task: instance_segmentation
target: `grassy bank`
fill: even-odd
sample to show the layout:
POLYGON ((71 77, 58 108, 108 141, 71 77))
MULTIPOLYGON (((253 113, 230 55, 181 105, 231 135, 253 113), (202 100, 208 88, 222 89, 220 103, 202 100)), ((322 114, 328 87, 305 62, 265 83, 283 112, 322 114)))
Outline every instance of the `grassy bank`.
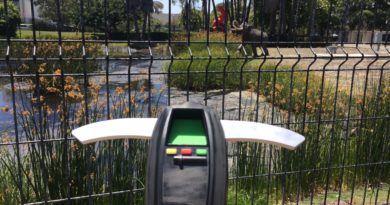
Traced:
MULTIPOLYGON (((58 32, 56 31, 36 31, 36 38, 39 39, 58 39, 58 32)), ((33 39, 33 32, 34 31, 30 30, 21 29, 16 32, 16 37, 20 39, 33 39)), ((61 35, 63 39, 81 39, 82 37, 82 33, 80 32, 61 32, 61 35)), ((85 32, 85 38, 89 38, 93 37, 93 33, 89 32, 85 32)))

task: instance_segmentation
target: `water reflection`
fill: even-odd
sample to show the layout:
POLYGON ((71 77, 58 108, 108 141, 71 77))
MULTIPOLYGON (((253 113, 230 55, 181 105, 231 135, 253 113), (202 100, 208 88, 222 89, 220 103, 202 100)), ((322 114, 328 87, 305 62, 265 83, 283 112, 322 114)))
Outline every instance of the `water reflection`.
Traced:
MULTIPOLYGON (((124 88, 124 92, 121 96, 128 98, 128 85, 130 85, 130 91, 132 96, 134 96, 133 102, 139 105, 144 104, 141 109, 145 109, 149 100, 144 97, 149 95, 150 90, 148 82, 149 78, 148 73, 150 64, 150 60, 132 60, 130 70, 130 83, 129 80, 129 60, 110 60, 108 64, 109 78, 108 89, 110 93, 110 104, 114 105, 115 92, 118 87, 124 88), (136 95, 142 90, 142 95, 136 95)), ((0 83, 0 108, 4 108, 0 112, 0 132, 7 132, 13 136, 14 131, 14 120, 12 112, 12 100, 11 85, 8 78, 0 83)), ((151 74, 151 99, 150 103, 153 105, 166 105, 167 103, 163 88, 165 85, 165 76, 151 74)), ((28 87, 25 82, 15 82, 16 94, 17 114, 25 110, 31 110, 31 101, 33 97, 33 91, 27 89, 28 87)), ((105 75, 107 64, 106 62, 102 62, 98 71, 98 75, 88 77, 89 82, 93 82, 101 87, 98 93, 97 100, 102 102, 106 100, 106 79, 105 75)), ((63 104, 61 95, 51 95, 45 94, 45 101, 51 110, 57 110, 59 105, 63 104)), ((163 62, 155 60, 150 67, 151 73, 157 73, 161 71, 163 62)), ((67 102, 73 106, 69 111, 68 115, 71 119, 80 106, 80 102, 67 102)), ((84 81, 83 76, 73 77, 79 85, 82 94, 84 94, 84 81)), ((148 54, 148 50, 133 53, 138 57, 144 57, 148 54)), ((143 115, 146 116, 148 112, 144 112, 143 115)), ((18 126, 21 126, 19 120, 18 121, 18 126)), ((91 100, 90 92, 88 96, 91 100)), ((53 119, 57 121, 58 119, 53 119)))

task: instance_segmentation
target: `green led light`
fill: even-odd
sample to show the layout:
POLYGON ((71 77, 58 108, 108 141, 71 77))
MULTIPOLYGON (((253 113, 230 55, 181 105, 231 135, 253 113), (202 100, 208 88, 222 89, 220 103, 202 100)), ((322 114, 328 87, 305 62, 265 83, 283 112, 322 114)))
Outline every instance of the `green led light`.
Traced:
POLYGON ((196 155, 201 156, 206 156, 207 154, 207 149, 196 149, 196 155))

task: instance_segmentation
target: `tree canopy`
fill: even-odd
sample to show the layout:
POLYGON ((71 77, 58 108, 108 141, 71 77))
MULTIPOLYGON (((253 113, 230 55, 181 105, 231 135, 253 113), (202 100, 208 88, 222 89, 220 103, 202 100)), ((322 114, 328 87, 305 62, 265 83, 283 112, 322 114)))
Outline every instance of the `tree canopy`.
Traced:
POLYGON ((119 28, 126 23, 128 17, 137 32, 139 32, 139 22, 143 22, 142 29, 144 34, 148 17, 152 12, 160 13, 164 5, 160 1, 144 0, 127 0, 128 4, 122 0, 93 0, 83 1, 83 13, 81 13, 80 2, 79 0, 74 0, 60 1, 60 5, 58 5, 56 0, 36 0, 34 4, 39 5, 40 15, 45 21, 60 22, 64 25, 73 26, 81 29, 81 15, 83 18, 84 27, 88 27, 103 31, 107 30, 109 34, 119 31, 119 28), (58 15, 57 8, 59 6, 62 15, 58 15), (129 10, 129 16, 125 12, 129 10))
MULTIPOLYGON (((386 26, 389 15, 390 3, 386 0, 268 0, 226 0, 228 10, 226 13, 230 27, 234 20, 240 22, 247 21, 256 28, 260 28, 269 33, 271 37, 274 36, 290 39, 294 36, 314 36, 323 37, 328 35, 337 31, 346 30, 364 29, 369 30, 373 29, 384 30, 386 26)), ((151 13, 160 13, 164 5, 160 1, 146 0, 89 0, 84 2, 83 8, 84 26, 96 29, 110 33, 125 30, 128 18, 130 22, 130 29, 134 29, 141 37, 145 37, 148 19, 151 13)), ((208 0, 195 0, 189 1, 183 0, 172 0, 172 3, 182 5, 181 23, 184 27, 191 30, 208 29, 209 23, 213 21, 215 17, 213 2, 211 1, 211 8, 208 8, 208 0), (187 16, 190 16, 189 23, 192 25, 187 25, 187 16), (191 5, 187 5, 190 1, 191 5), (190 14, 186 13, 190 10, 190 14), (210 15, 207 11, 211 11, 210 15)), ((61 16, 57 15, 57 0, 35 0, 35 4, 39 6, 41 17, 48 21, 58 22, 60 20, 65 25, 72 26, 80 28, 81 24, 80 11, 80 0, 74 0, 60 1, 61 16)))
POLYGON ((325 36, 331 32, 342 30, 353 30, 357 29, 364 30, 370 30, 375 29, 384 31, 389 17, 390 2, 386 0, 292 0, 230 0, 228 1, 229 14, 228 14, 230 22, 234 20, 242 22, 244 17, 248 16, 247 21, 255 27, 264 29, 272 35, 277 35, 286 37, 295 35, 316 36, 325 36), (247 5, 251 2, 250 6, 247 5))
POLYGON ((16 34, 17 27, 21 22, 20 14, 18 9, 14 4, 12 1, 8 1, 7 4, 7 13, 6 13, 4 5, 4 1, 0 3, 0 35, 6 36, 7 34, 7 28, 8 30, 8 35, 11 36, 15 36, 16 34), (8 24, 6 18, 6 17, 8 17, 8 24))

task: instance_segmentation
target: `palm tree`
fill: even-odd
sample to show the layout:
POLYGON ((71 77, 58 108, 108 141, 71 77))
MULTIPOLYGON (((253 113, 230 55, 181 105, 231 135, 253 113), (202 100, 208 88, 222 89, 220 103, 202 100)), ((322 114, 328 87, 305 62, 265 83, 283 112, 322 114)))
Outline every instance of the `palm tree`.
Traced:
POLYGON ((147 23, 150 16, 150 13, 161 13, 162 10, 164 5, 159 1, 147 0, 130 0, 130 10, 133 14, 134 22, 135 29, 137 34, 139 34, 138 20, 137 11, 142 11, 143 15, 142 33, 140 34, 141 39, 145 39, 146 27, 147 23))
POLYGON ((129 11, 133 14, 133 18, 135 31, 136 32, 139 37, 140 35, 138 23, 138 17, 137 12, 142 4, 142 0, 130 0, 129 3, 129 11))
POLYGON ((161 13, 164 6, 162 2, 158 1, 153 1, 153 12, 158 14, 161 13))

